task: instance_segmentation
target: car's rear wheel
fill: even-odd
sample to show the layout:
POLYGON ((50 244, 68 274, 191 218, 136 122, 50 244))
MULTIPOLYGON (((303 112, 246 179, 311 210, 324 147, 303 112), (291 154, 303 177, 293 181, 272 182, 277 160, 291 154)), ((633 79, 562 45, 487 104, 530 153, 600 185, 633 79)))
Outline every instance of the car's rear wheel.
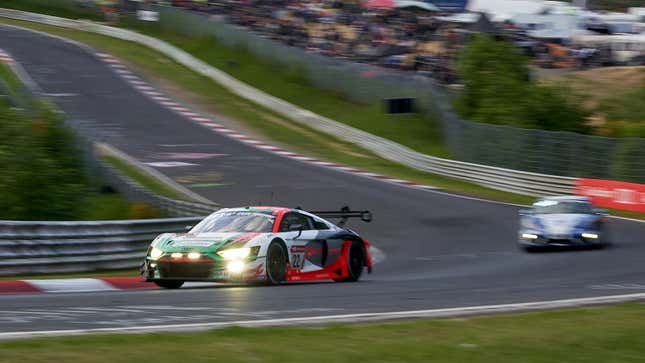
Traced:
POLYGON ((287 260, 285 247, 279 242, 272 242, 267 250, 266 263, 267 282, 274 284, 280 284, 286 280, 287 260))
POLYGON ((181 287, 184 283, 184 281, 176 280, 154 280, 153 282, 158 286, 162 288, 169 289, 176 289, 181 287))
POLYGON ((334 281, 339 282, 354 282, 359 280, 361 276, 365 262, 365 252, 363 246, 360 242, 353 241, 349 249, 347 264, 348 270, 348 276, 344 278, 340 279, 334 279, 334 281))

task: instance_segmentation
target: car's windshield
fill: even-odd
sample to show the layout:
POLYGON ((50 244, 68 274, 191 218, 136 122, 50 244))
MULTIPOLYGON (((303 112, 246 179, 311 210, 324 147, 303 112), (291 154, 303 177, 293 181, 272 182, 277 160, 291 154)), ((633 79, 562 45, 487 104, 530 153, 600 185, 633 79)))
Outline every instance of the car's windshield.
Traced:
POLYGON ((216 213, 206 218, 193 228, 189 233, 200 233, 233 232, 255 232, 262 233, 271 232, 275 218, 275 216, 269 214, 241 211, 226 212, 216 213))
POLYGON ((533 206, 535 214, 583 214, 592 213, 592 208, 590 203, 583 201, 568 201, 546 200, 535 202, 533 206))

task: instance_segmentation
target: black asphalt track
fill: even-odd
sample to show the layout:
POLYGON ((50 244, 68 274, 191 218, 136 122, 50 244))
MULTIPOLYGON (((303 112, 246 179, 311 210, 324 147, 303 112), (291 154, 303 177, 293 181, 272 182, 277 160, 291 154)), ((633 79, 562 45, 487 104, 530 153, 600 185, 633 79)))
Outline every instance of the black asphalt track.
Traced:
POLYGON ((640 292, 645 292, 645 224, 621 219, 610 219, 614 247, 602 250, 526 254, 515 247, 518 207, 407 188, 278 157, 214 133, 158 105, 135 90, 97 58, 78 46, 36 33, 0 26, 0 48, 10 52, 44 92, 50 94, 73 122, 81 123, 99 138, 144 162, 185 162, 197 165, 156 169, 198 193, 222 205, 235 206, 260 203, 318 209, 334 209, 344 205, 373 211, 374 221, 370 224, 356 222, 351 225, 385 254, 385 260, 375 266, 373 274, 354 284, 317 283, 274 287, 226 287, 183 289, 175 291, 117 291, 111 292, 0 296, 0 332, 166 324, 391 311, 519 302, 640 292), (187 159, 177 153, 215 154, 203 159, 187 159))

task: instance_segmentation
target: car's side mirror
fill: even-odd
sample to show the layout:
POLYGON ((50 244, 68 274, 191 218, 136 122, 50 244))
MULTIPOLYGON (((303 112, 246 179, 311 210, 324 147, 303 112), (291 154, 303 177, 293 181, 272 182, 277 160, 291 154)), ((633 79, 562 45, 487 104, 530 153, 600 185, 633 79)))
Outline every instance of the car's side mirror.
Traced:
POLYGON ((519 215, 529 215, 533 214, 533 210, 529 209, 522 209, 520 210, 519 211, 519 215))
POLYGON ((602 215, 606 215, 608 214, 608 210, 603 208, 595 208, 593 209, 594 213, 602 215))
POLYGON ((189 226, 185 226, 184 228, 186 232, 188 232, 194 227, 191 225, 187 225, 189 226))

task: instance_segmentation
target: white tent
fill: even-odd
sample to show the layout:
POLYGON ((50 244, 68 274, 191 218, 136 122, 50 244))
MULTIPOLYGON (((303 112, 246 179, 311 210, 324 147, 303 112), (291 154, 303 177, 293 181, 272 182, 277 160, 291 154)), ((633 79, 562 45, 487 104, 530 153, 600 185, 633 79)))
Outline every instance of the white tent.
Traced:
POLYGON ((496 22, 506 21, 518 14, 538 14, 547 8, 547 6, 543 0, 470 0, 467 6, 467 10, 473 12, 482 12, 487 13, 492 20, 496 22))

